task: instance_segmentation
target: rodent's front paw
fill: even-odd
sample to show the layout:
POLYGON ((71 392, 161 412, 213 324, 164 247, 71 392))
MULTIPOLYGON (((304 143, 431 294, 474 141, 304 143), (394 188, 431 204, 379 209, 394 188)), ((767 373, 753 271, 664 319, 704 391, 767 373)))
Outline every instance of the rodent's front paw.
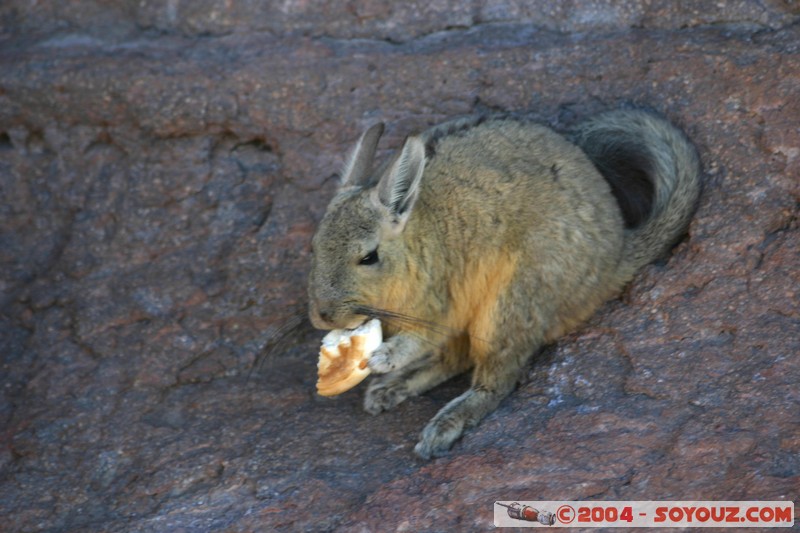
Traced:
POLYGON ((366 392, 364 400, 364 409, 369 413, 375 415, 394 407, 409 397, 409 392, 404 380, 398 379, 393 379, 387 380, 383 377, 374 379, 370 384, 366 392))
POLYGON ((371 372, 379 374, 384 374, 392 371, 396 369, 396 365, 393 359, 392 352, 389 345, 384 342, 372 353, 368 360, 367 364, 371 372))

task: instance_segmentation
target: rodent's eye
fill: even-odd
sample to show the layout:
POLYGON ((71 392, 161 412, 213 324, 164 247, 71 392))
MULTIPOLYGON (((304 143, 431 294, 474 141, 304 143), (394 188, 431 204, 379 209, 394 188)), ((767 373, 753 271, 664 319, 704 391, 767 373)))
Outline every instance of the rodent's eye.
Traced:
POLYGON ((359 265, 371 265, 376 264, 379 260, 378 251, 376 247, 375 249, 370 252, 359 260, 359 265))

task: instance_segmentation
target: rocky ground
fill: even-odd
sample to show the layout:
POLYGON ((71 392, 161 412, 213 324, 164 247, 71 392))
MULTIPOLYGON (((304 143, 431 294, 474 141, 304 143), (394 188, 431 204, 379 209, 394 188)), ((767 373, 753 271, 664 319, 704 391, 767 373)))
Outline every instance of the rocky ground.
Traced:
POLYGON ((492 528, 492 503, 496 500, 800 499, 800 7, 791 1, 518 2, 281 2, 262 9, 257 2, 121 0, 38 3, 10 0, 0 7, 0 342, 3 393, 0 402, 0 510, 6 531, 481 531, 492 528), (382 119, 389 126, 380 153, 397 146, 406 134, 443 119, 477 111, 516 110, 563 130, 593 112, 632 103, 657 109, 682 126, 698 146, 705 170, 705 191, 688 235, 665 263, 645 268, 621 298, 606 305, 585 327, 549 347, 532 363, 518 390, 446 457, 425 463, 411 453, 419 431, 438 408, 467 385, 463 378, 375 418, 361 411, 361 388, 333 400, 315 396, 316 350, 321 335, 303 322, 310 237, 334 189, 343 154, 365 126, 382 119))

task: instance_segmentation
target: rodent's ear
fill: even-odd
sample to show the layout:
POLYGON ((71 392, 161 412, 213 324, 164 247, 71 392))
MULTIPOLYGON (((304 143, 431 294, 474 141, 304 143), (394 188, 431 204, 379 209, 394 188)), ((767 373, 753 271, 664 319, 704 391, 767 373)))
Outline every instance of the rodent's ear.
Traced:
POLYGON ((361 136, 353 149, 343 170, 342 175, 342 187, 359 186, 365 186, 370 174, 378 142, 384 130, 384 123, 377 123, 365 131, 361 136))
POLYGON ((425 150, 424 143, 417 137, 408 137, 400 154, 381 178, 375 190, 376 196, 381 205, 388 209, 397 231, 401 231, 410 215, 419 193, 419 188, 425 165, 425 150))

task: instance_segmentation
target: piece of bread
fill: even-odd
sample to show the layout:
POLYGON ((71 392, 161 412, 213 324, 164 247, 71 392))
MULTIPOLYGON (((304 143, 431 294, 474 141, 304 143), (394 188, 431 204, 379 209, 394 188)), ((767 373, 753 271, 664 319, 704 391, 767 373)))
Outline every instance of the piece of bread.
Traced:
POLYGON ((353 330, 332 330, 323 338, 318 365, 317 393, 323 396, 332 396, 340 394, 352 388, 365 379, 370 372, 366 362, 372 353, 382 342, 382 333, 379 319, 373 319, 353 330))

